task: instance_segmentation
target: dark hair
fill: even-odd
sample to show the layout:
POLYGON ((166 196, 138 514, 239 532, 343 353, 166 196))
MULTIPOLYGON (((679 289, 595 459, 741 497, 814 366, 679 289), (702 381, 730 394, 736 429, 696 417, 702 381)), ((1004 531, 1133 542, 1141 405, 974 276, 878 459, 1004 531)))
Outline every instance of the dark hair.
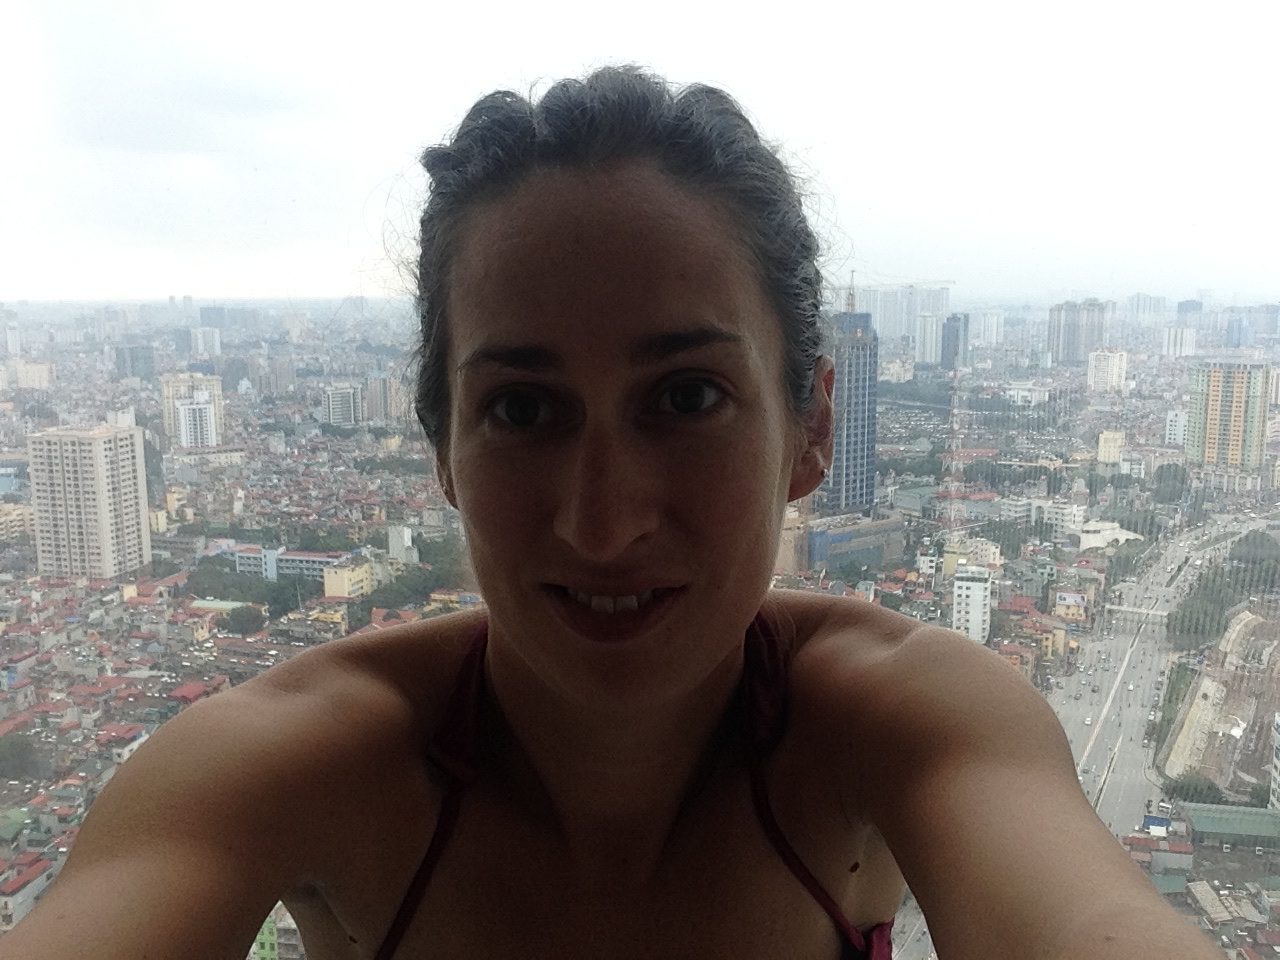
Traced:
POLYGON ((760 273, 763 286, 781 320, 784 339, 784 379, 791 412, 800 418, 814 403, 814 365, 822 350, 821 289, 817 240, 806 219, 795 181, 774 150, 765 144, 735 101, 720 89, 696 84, 675 91, 665 80, 634 67, 606 67, 581 80, 565 79, 552 85, 537 103, 505 90, 484 96, 470 109, 451 142, 428 148, 420 159, 432 182, 421 220, 416 304, 421 326, 414 408, 429 441, 437 451, 448 444, 449 380, 446 367, 448 282, 459 226, 473 205, 510 189, 535 170, 552 167, 597 167, 630 159, 653 158, 671 178, 716 200, 738 222, 744 244, 760 273))

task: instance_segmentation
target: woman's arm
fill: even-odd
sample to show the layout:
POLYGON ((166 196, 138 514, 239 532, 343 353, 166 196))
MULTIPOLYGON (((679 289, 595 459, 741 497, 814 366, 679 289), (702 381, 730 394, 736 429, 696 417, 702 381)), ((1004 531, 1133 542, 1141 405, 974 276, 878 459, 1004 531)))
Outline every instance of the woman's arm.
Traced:
POLYGON ((241 708, 250 705, 232 691, 197 704, 167 723, 120 768, 89 812, 64 869, 33 911, 0 941, 0 954, 14 960, 178 960, 225 960, 246 955, 265 916, 287 887, 289 859, 268 823, 277 798, 270 796, 273 772, 263 767, 258 724, 241 708))
POLYGON ((871 819, 882 833, 923 910, 940 955, 949 959, 999 957, 1107 960, 1147 956, 1178 960, 1209 960, 1222 955, 1197 928, 1168 905, 1095 814, 1079 787, 1071 751, 1059 721, 1042 697, 1000 657, 953 632, 919 625, 904 629, 906 618, 870 616, 865 609, 850 613, 842 634, 840 613, 832 614, 833 639, 814 653, 826 659, 826 698, 847 732, 845 801, 871 819))

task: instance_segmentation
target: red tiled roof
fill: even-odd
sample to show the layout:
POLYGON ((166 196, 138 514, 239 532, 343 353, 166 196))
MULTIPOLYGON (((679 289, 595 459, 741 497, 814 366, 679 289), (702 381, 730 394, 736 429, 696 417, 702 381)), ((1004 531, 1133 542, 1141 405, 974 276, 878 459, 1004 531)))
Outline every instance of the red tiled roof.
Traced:
POLYGON ((203 682, 197 681, 192 681, 183 684, 171 691, 168 696, 172 699, 188 702, 192 702, 205 696, 207 692, 207 687, 203 682))
POLYGON ((51 867, 52 863, 46 860, 40 860, 7 882, 0 886, 0 896, 11 896, 20 891, 32 881, 41 875, 51 867))

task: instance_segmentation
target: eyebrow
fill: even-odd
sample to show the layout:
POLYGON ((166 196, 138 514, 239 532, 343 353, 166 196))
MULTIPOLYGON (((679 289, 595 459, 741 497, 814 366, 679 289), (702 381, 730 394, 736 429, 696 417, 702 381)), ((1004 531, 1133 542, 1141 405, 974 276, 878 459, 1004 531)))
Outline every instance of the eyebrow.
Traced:
MULTIPOLYGON (((651 364, 659 362, 677 354, 714 344, 743 344, 745 339, 740 335, 712 325, 652 335, 641 339, 632 344, 628 356, 633 365, 651 364)), ((537 344, 493 344, 476 348, 457 368, 458 373, 477 364, 488 363, 520 371, 537 372, 563 369, 563 356, 551 349, 537 344)))

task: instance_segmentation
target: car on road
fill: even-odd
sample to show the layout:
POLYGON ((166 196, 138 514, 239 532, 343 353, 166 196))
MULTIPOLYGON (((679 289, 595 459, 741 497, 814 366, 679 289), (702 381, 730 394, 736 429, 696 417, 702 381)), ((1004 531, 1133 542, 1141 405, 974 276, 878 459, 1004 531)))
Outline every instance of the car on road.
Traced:
POLYGON ((1074 700, 1078 700, 1077 701, 1082 699, 1082 694, 1078 692, 1074 695, 1074 700))
POLYGON ((1088 726, 1092 726, 1092 717, 1086 717, 1084 721, 1084 725, 1088 726))
POLYGON ((1129 683, 1127 688, 1130 692, 1134 690, 1134 685, 1133 683, 1129 683))

